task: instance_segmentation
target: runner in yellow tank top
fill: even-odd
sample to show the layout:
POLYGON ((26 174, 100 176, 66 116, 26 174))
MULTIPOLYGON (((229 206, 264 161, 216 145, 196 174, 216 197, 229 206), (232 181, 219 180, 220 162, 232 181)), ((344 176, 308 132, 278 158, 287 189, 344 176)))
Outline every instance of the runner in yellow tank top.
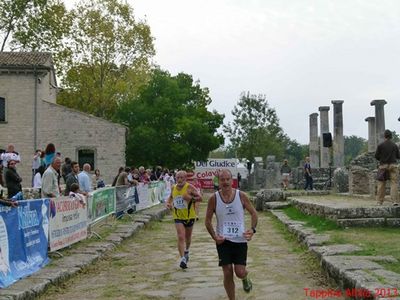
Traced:
POLYGON ((189 258, 189 250, 194 222, 196 217, 195 206, 195 202, 202 201, 201 196, 194 186, 186 182, 186 177, 187 175, 185 171, 179 171, 176 175, 176 185, 172 189, 171 194, 166 203, 166 208, 172 209, 178 240, 178 250, 181 258, 180 265, 181 269, 186 269, 189 258))

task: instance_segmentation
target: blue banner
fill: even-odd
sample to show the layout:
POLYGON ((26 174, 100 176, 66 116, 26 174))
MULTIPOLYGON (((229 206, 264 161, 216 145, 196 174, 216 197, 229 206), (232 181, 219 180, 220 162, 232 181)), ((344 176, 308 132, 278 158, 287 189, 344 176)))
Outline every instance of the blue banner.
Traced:
POLYGON ((37 271, 49 262, 47 254, 48 244, 49 222, 49 199, 35 199, 37 200, 18 201, 19 206, 15 208, 0 205, 0 287, 3 288, 8 286, 20 279, 29 275, 37 271))

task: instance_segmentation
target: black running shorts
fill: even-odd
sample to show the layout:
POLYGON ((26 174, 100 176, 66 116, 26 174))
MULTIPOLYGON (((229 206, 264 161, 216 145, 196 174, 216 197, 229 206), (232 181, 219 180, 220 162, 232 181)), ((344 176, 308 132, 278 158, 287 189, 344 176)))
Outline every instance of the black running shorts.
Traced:
POLYGON ((231 264, 240 265, 246 265, 247 259, 247 250, 248 248, 247 243, 236 243, 226 240, 221 244, 216 246, 217 248, 219 259, 219 266, 227 265, 231 264))
POLYGON ((185 228, 190 227, 192 227, 194 225, 195 219, 184 220, 180 219, 174 219, 176 225, 177 224, 183 224, 185 228))

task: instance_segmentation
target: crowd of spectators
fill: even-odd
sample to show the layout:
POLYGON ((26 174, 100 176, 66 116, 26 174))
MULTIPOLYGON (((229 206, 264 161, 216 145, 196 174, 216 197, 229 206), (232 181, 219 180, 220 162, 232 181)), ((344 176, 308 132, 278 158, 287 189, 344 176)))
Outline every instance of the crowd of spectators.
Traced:
MULTIPOLYGON (((69 157, 65 157, 63 162, 61 153, 57 151, 54 143, 49 143, 43 151, 39 149, 35 151, 32 157, 32 174, 31 183, 24 186, 30 186, 38 190, 41 197, 59 197, 60 195, 77 197, 76 194, 80 194, 79 198, 86 197, 89 193, 95 189, 105 187, 106 183, 101 174, 98 168, 91 175, 91 165, 87 163, 83 164, 81 171, 77 161, 72 161, 69 157)), ((171 184, 175 184, 175 172, 159 166, 152 168, 138 167, 120 167, 111 185, 114 186, 134 186, 140 183, 146 184, 153 181, 163 180, 171 184)), ((6 151, 0 155, 1 164, 0 171, 0 185, 7 188, 7 198, 14 200, 22 200, 22 179, 17 171, 17 165, 21 162, 21 158, 18 152, 16 152, 13 144, 9 144, 6 151)))
POLYGON ((145 169, 145 167, 141 166, 137 168, 133 166, 131 167, 120 167, 117 174, 114 178, 112 186, 120 186, 129 185, 134 186, 141 182, 146 184, 152 181, 158 181, 162 180, 174 184, 175 182, 175 172, 169 170, 165 168, 163 169, 160 165, 152 169, 145 169))

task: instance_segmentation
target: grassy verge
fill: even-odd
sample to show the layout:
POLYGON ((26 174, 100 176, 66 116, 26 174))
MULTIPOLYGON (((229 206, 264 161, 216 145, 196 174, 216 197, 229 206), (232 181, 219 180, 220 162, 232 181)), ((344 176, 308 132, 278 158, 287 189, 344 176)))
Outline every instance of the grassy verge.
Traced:
POLYGON ((304 214, 296 208, 294 207, 289 207, 284 209, 284 211, 288 217, 289 217, 293 220, 296 220, 305 222, 305 226, 315 228, 317 232, 322 232, 330 230, 338 230, 342 229, 337 225, 337 223, 331 220, 326 219, 319 216, 311 215, 306 215, 304 214))
POLYGON ((399 262, 395 263, 388 263, 378 262, 387 269, 400 274, 400 249, 399 229, 397 228, 380 227, 368 228, 353 228, 343 229, 338 226, 334 221, 328 220, 318 216, 309 216, 304 214, 294 207, 290 207, 283 210, 291 219, 305 222, 305 226, 315 228, 316 232, 329 234, 331 238, 326 244, 353 244, 359 246, 362 250, 350 254, 348 255, 371 256, 392 256, 398 260, 399 262))

